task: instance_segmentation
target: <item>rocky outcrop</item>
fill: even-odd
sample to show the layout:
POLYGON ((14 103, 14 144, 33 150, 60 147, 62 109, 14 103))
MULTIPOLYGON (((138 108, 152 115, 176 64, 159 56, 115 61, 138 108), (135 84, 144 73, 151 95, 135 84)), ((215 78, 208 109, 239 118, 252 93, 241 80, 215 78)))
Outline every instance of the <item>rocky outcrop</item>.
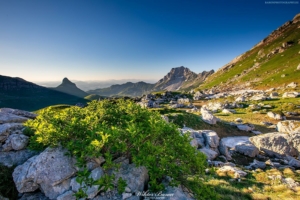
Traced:
POLYGON ((207 148, 201 148, 203 149, 199 149, 199 151, 205 154, 208 160, 214 160, 218 155, 219 154, 215 151, 211 149, 207 148))
POLYGON ((40 155, 32 157, 23 164, 16 167, 13 173, 13 178, 16 185, 17 190, 21 193, 28 192, 32 192, 40 188, 47 197, 51 199, 54 199, 65 192, 70 188, 70 177, 74 175, 77 171, 75 166, 75 162, 72 158, 65 155, 67 151, 60 147, 55 148, 48 148, 43 152, 40 155))
POLYGON ((235 146, 235 150, 240 153, 247 156, 252 157, 256 157, 259 153, 258 147, 257 149, 253 144, 249 143, 245 143, 243 144, 239 144, 235 146))
POLYGON ((281 96, 284 98, 295 98, 299 96, 300 94, 298 92, 294 91, 295 92, 286 92, 281 96))
POLYGON ((268 112, 267 115, 269 117, 273 119, 280 120, 285 120, 286 119, 285 116, 282 115, 277 113, 272 112, 268 112))
POLYGON ((35 152, 30 150, 25 149, 25 150, 18 151, 0 152, 0 164, 5 165, 3 166, 11 167, 15 165, 15 166, 20 165, 27 161, 30 158, 36 155, 39 152, 35 152))
POLYGON ((277 131, 280 132, 286 133, 299 132, 300 135, 300 121, 292 120, 285 120, 287 121, 282 121, 277 123, 277 131))
POLYGON ((11 134, 7 139, 2 147, 3 149, 1 150, 6 151, 16 150, 16 151, 24 149, 27 145, 29 140, 29 137, 22 134, 11 134))
POLYGON ((239 178, 243 177, 247 175, 247 173, 235 167, 229 166, 224 166, 222 167, 217 170, 217 174, 222 175, 226 175, 230 176, 234 178, 239 178))
POLYGON ((207 107, 202 107, 201 110, 201 116, 203 121, 209 124, 213 124, 212 125, 217 123, 218 120, 217 119, 210 111, 205 108, 207 107))
POLYGON ((21 110, 8 108, 1 108, 0 111, 0 164, 9 167, 22 164, 28 159, 38 153, 25 149, 28 143, 29 137, 24 135, 23 132, 24 127, 22 123, 28 120, 28 119, 32 119, 36 117, 36 114, 21 110))
POLYGON ((293 147, 292 143, 289 141, 289 137, 287 134, 283 133, 279 133, 275 132, 276 133, 269 133, 256 136, 250 138, 251 143, 255 145, 259 150, 265 152, 268 156, 281 158, 287 155, 290 156, 297 156, 298 154, 297 150, 293 147))
MULTIPOLYGON (((8 137, 9 135, 15 131, 22 130, 24 126, 20 123, 10 123, 11 121, 8 121, 8 123, 2 124, 0 124, 0 142, 4 142, 8 137)), ((3 116, 0 111, 0 119, 2 115, 3 118, 3 116)), ((23 120, 27 120, 26 118, 23 120)), ((17 115, 16 117, 18 117, 17 115)), ((13 121, 15 120, 11 120, 13 121)))

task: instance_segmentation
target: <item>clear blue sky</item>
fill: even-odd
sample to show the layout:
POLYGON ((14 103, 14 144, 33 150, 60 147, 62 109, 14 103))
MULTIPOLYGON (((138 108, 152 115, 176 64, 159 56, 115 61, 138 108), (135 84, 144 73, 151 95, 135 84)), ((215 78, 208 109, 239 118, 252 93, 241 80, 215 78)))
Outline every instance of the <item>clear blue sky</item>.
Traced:
POLYGON ((172 67, 185 66, 198 73, 204 70, 218 69, 240 54, 248 50, 274 30, 300 12, 300 4, 266 4, 264 0, 122 0, 0 0, 0 74, 14 77, 18 76, 30 81, 49 81, 60 80, 65 77, 75 80, 138 79, 161 79, 172 67))

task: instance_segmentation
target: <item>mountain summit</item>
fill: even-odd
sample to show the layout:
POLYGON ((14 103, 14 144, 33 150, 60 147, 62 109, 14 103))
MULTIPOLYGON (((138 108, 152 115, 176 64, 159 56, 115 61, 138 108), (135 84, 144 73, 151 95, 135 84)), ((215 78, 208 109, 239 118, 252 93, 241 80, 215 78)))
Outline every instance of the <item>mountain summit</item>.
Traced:
POLYGON ((214 69, 208 72, 204 71, 203 72, 198 74, 183 66, 175 68, 172 68, 170 72, 155 84, 154 89, 155 90, 165 90, 172 91, 182 89, 187 89, 194 85, 198 85, 202 83, 208 76, 214 73, 214 69))
POLYGON ((63 79, 61 84, 55 88, 52 88, 52 89, 69 94, 75 96, 83 98, 84 97, 88 95, 88 94, 77 87, 75 83, 71 82, 68 78, 65 78, 63 79))
POLYGON ((170 91, 181 90, 188 90, 192 88, 197 87, 209 76, 214 73, 214 70, 208 71, 209 72, 204 71, 198 74, 183 66, 181 66, 176 68, 172 68, 170 72, 157 82, 158 83, 152 84, 143 82, 133 83, 129 82, 122 84, 113 85, 107 88, 103 88, 87 91, 90 94, 96 94, 106 96, 140 96, 149 92, 166 90, 170 91))

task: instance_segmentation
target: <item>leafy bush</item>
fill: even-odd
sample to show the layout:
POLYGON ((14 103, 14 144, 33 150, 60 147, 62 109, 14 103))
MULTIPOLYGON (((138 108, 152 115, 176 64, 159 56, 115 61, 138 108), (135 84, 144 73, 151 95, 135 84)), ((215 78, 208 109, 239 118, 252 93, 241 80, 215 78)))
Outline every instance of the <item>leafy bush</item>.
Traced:
MULTIPOLYGON (((190 140, 188 135, 182 135, 178 130, 176 125, 164 121, 158 112, 152 112, 139 106, 132 102, 127 100, 118 100, 114 102, 106 100, 100 102, 92 101, 86 108, 73 107, 65 109, 59 112, 54 111, 50 108, 41 111, 40 115, 34 120, 28 121, 25 125, 35 132, 31 141, 30 146, 35 147, 40 145, 45 146, 53 146, 61 145, 67 148, 72 156, 76 156, 79 167, 85 166, 87 158, 103 156, 106 160, 103 169, 107 170, 117 166, 113 160, 121 156, 127 158, 138 166, 146 166, 150 177, 149 185, 151 190, 156 191, 163 190, 162 180, 166 175, 172 178, 171 185, 176 185, 181 184, 187 187, 195 184, 194 180, 192 185, 187 178, 192 175, 202 175, 206 165, 205 156, 194 148, 189 143, 190 140)), ((202 192, 214 199, 216 194, 209 189, 201 190, 194 190, 195 187, 190 187, 199 197, 202 192)), ((123 183, 119 180, 120 184, 118 187, 119 193, 125 188, 123 183)), ((101 180, 97 182, 102 185, 106 180, 101 180)), ((110 178, 103 176, 108 180, 110 178)))

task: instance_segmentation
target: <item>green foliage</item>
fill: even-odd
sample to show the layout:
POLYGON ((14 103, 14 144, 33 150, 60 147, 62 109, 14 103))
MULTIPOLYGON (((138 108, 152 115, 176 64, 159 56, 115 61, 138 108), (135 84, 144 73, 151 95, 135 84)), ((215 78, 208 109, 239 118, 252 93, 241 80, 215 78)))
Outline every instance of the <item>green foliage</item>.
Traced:
POLYGON ((0 195, 7 198, 12 199, 10 200, 17 199, 18 193, 13 180, 12 174, 14 170, 14 167, 9 168, 5 166, 0 165, 0 195))
MULTIPOLYGON (((146 166, 150 177, 150 189, 154 191, 159 191, 163 189, 162 180, 166 175, 172 178, 171 185, 176 185, 181 184, 188 187, 187 177, 194 174, 201 175, 206 167, 205 156, 190 145, 188 135, 182 135, 177 129, 176 125, 164 121, 158 112, 152 112, 139 106, 131 101, 121 99, 114 102, 106 100, 99 102, 94 101, 90 103, 85 108, 71 107, 58 112, 54 111, 50 108, 41 111, 39 116, 35 120, 27 121, 26 126, 35 131, 34 139, 36 144, 41 144, 45 146, 56 146, 61 145, 67 148, 72 156, 76 156, 78 166, 84 168, 79 174, 78 183, 91 184, 88 173, 85 168, 87 158, 103 156, 106 161, 102 168, 107 172, 110 169, 118 167, 114 160, 119 157, 127 158, 138 166, 146 166)), ((105 189, 111 189, 114 177, 105 174, 100 180, 92 183, 104 186, 105 189)), ((125 182, 119 179, 117 188, 119 192, 124 191, 125 182)), ((203 192, 208 192, 201 190, 194 190, 199 196, 203 192)), ((79 199, 82 195, 82 190, 77 194, 79 199)), ((35 143, 30 143, 31 147, 35 143)))

